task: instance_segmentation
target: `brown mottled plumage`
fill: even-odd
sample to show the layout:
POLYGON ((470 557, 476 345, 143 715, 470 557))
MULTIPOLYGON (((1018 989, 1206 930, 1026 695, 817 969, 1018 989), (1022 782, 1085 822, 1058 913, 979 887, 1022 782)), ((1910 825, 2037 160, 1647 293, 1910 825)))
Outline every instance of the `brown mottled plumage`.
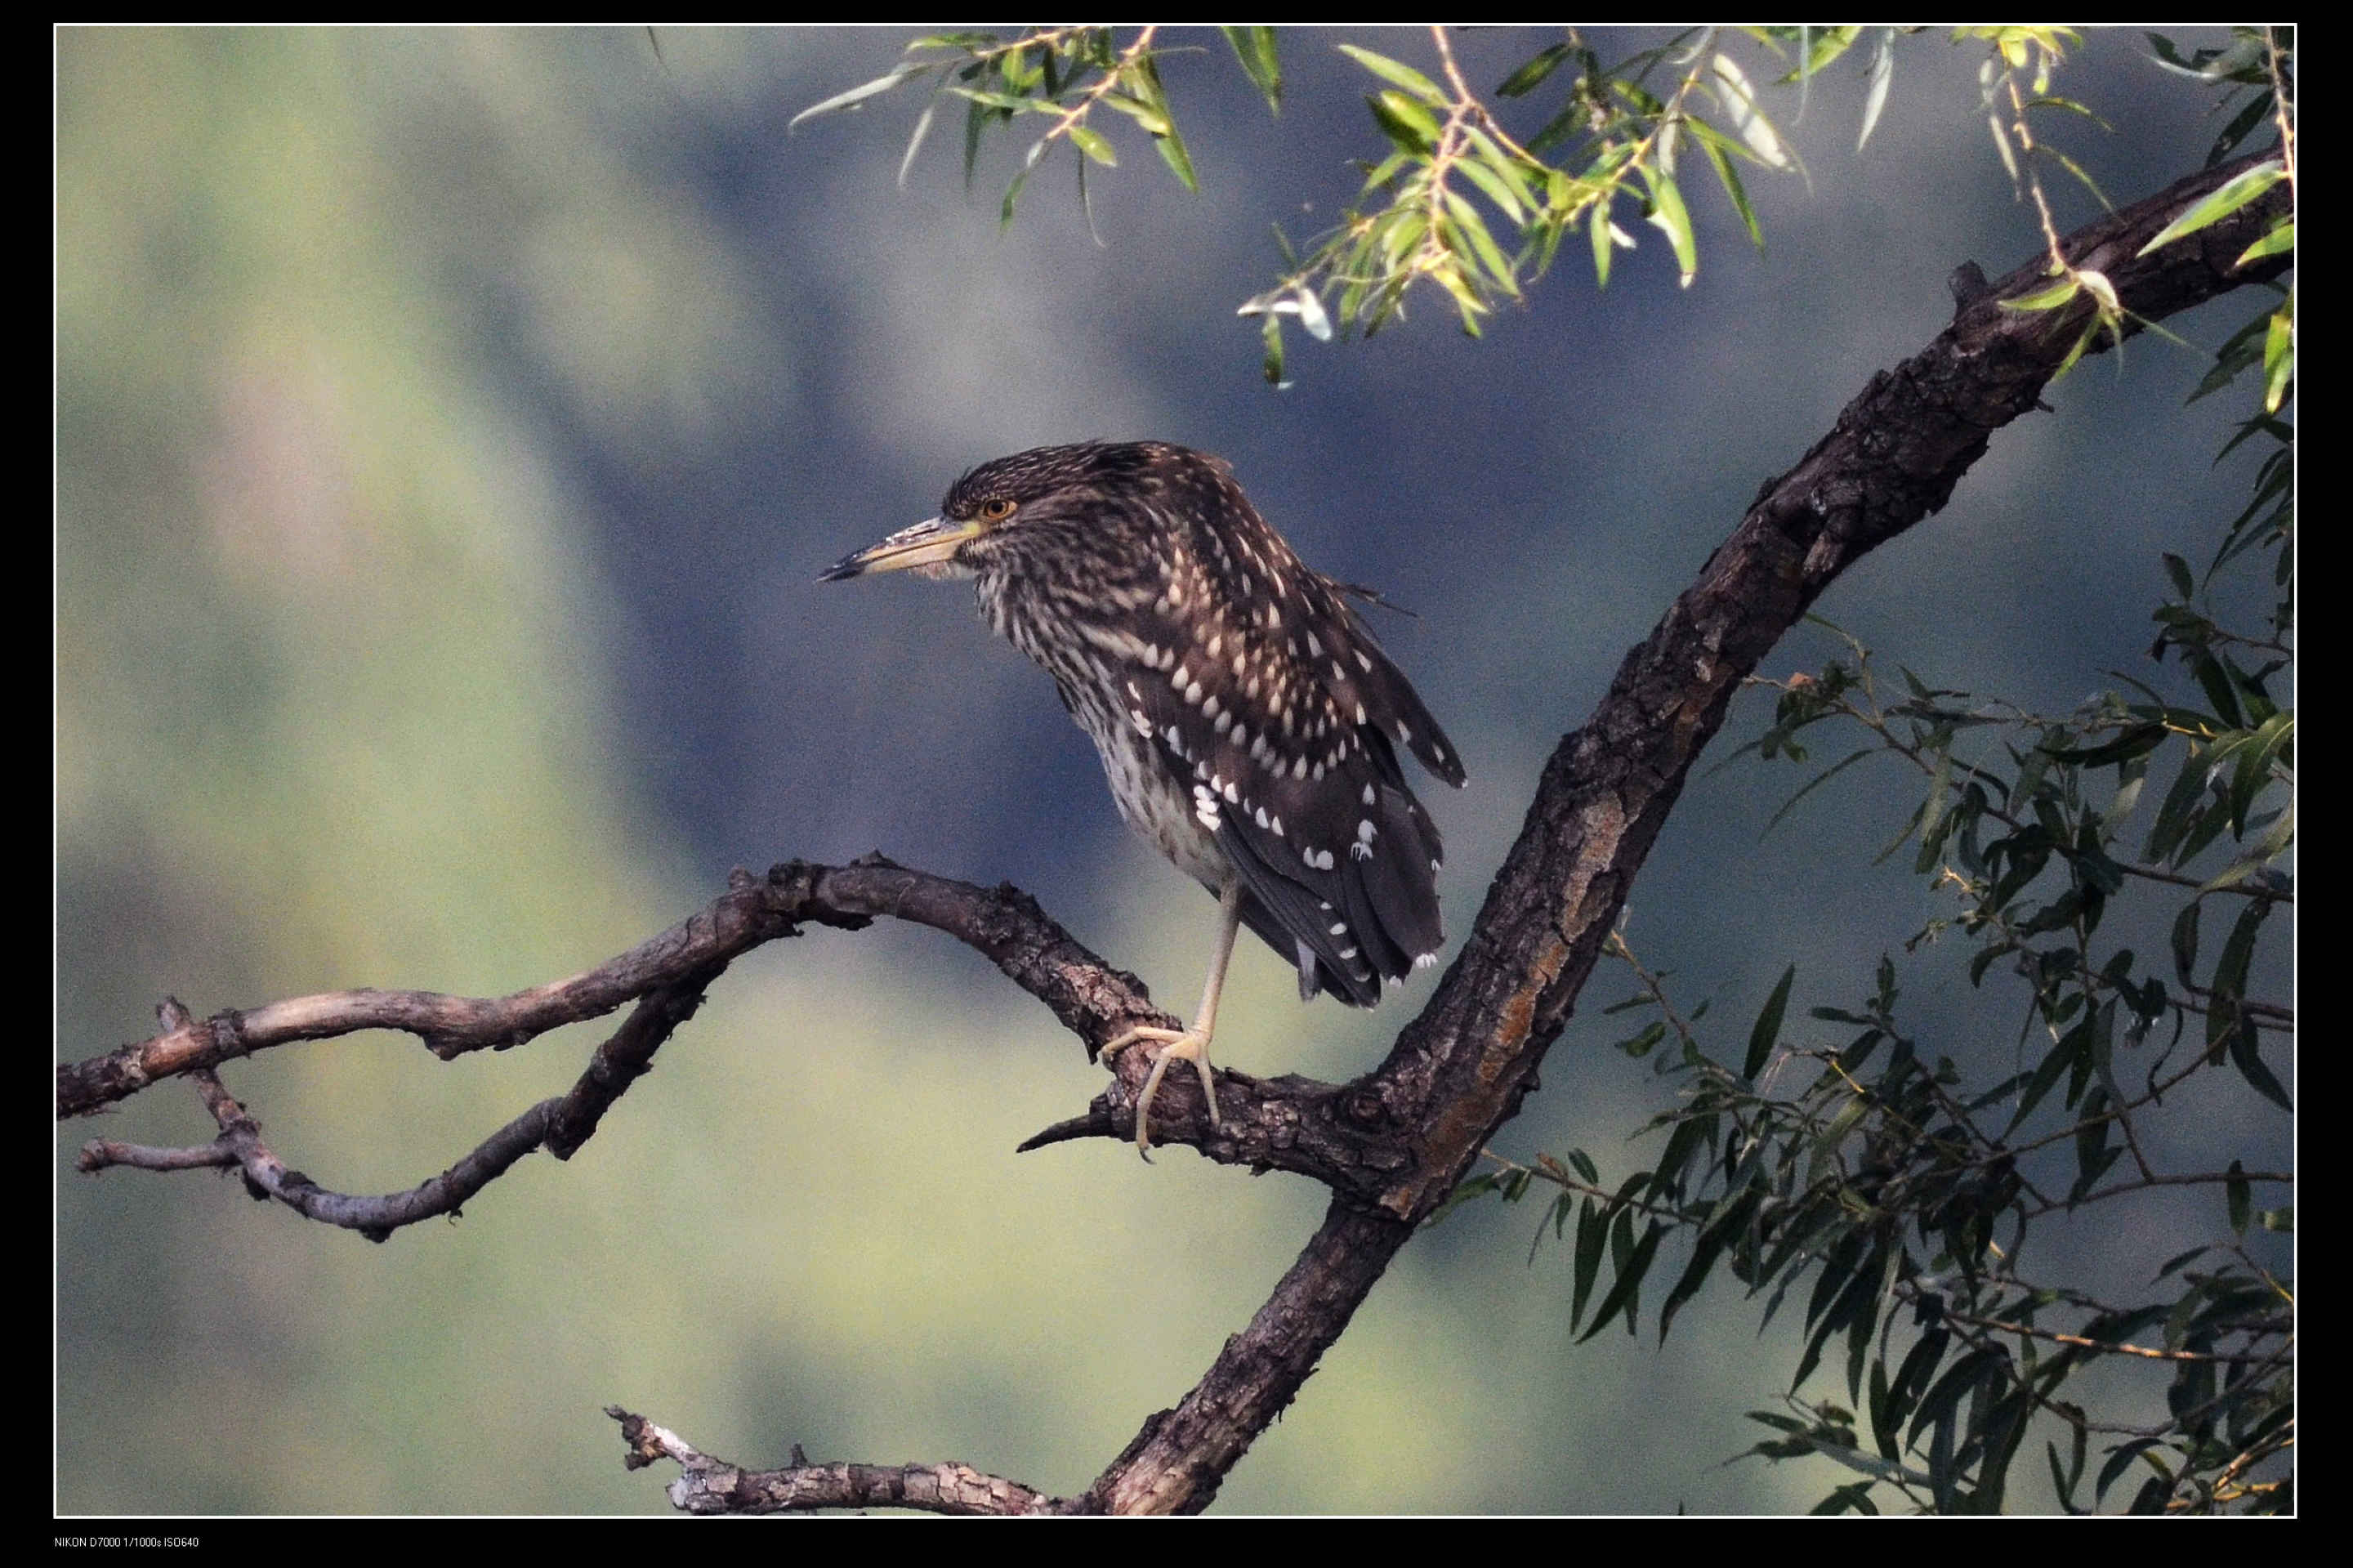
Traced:
MULTIPOLYGON (((1307 567, 1255 511, 1221 460, 1169 444, 1147 442, 1041 448, 989 462, 958 479, 936 516, 836 565, 827 580, 893 568, 975 578, 984 618, 1053 676, 1066 707, 1096 744, 1122 816, 1228 906, 1228 924, 1194 1030, 1135 1032, 1197 1063, 1208 1089, 1206 1049, 1233 922, 1246 924, 1297 969, 1303 999, 1324 990, 1357 1006, 1377 1003, 1382 986, 1432 960, 1442 938, 1435 885, 1440 836, 1404 779, 1396 754, 1401 745, 1448 784, 1463 783, 1463 767, 1442 731, 1345 602, 1341 586, 1307 567)), ((1139 1145, 1158 1073, 1139 1108, 1139 1145)))

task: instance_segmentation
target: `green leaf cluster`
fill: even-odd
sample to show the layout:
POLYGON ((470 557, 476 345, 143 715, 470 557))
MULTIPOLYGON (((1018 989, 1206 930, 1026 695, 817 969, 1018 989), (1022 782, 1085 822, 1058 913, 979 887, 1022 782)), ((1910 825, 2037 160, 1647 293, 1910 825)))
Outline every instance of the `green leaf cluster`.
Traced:
MULTIPOLYGON (((1862 58, 1864 86, 1856 146, 1866 144, 1890 96, 1898 39, 1921 29, 1845 26, 1689 29, 1662 45, 1609 62, 1573 27, 1511 69, 1485 98, 1465 81, 1443 26, 1430 30, 1435 72, 1369 48, 1336 46, 1372 79, 1366 101, 1380 152, 1358 164, 1360 186, 1334 228, 1297 249, 1277 229, 1282 274, 1237 311, 1260 319, 1265 378, 1286 386, 1285 323, 1293 321, 1320 341, 1349 329, 1369 334, 1401 317, 1417 284, 1437 289, 1472 336, 1501 303, 1518 301, 1582 229, 1599 286, 1645 224, 1664 237, 1684 287, 1699 271, 1698 238, 1687 195, 1688 154, 1695 148, 1753 244, 1762 249, 1764 232, 1741 170, 1803 173, 1739 48, 1778 62, 1768 88, 1796 90, 1802 113, 1817 76, 1851 51, 1862 58)), ((902 182, 944 105, 962 101, 966 182, 991 130, 1042 118, 1000 200, 1000 220, 1009 223, 1029 178, 1059 142, 1069 144, 1082 206, 1090 167, 1115 167, 1119 152, 1100 111, 1130 121, 1188 191, 1199 183, 1160 74, 1159 29, 1076 26, 922 37, 890 71, 803 110, 792 123, 855 109, 902 87, 930 80, 934 95, 918 115, 900 165, 902 182)), ((2010 308, 2048 312, 2090 298, 2069 365, 2105 335, 2120 342, 2125 318, 2107 279, 2059 255, 2038 168, 2049 162, 2106 199, 2077 163, 2031 129, 2036 118, 2060 112, 2105 124, 2082 104, 2052 92, 2052 77, 2079 35, 2064 26, 1957 27, 1954 43, 1984 45, 1983 107, 1998 156, 2042 214, 2054 282, 2010 308)), ((2185 55, 2167 37, 2148 35, 2158 65, 2243 96, 2210 155, 2219 160, 2269 122, 2285 123, 2293 66, 2292 30, 2242 28, 2230 48, 2185 55)), ((1275 28, 1221 27, 1236 64, 1274 111, 1284 84, 1275 28)), ((2268 316, 2258 344, 2266 373, 2266 411, 2277 412, 2293 372, 2293 299, 2268 316)), ((2282 170, 2232 185, 2158 241, 2181 239, 2258 195, 2282 170)), ((2292 218, 2257 242, 2247 260, 2293 248, 2292 218)))
MULTIPOLYGON (((1762 248, 1762 229, 1743 182, 1741 165, 1793 173, 1799 165, 1723 30, 1705 28, 1609 64, 1573 29, 1504 76, 1492 97, 1516 111, 1522 101, 1543 116, 1523 142, 1504 126, 1505 112, 1468 88, 1441 30, 1432 37, 1443 81, 1388 54, 1340 46, 1378 85, 1366 99, 1384 154, 1359 164, 1363 182, 1339 223, 1300 255, 1284 244, 1286 272, 1272 288, 1241 305, 1240 314, 1261 316, 1268 377, 1280 383, 1283 366, 1282 323, 1312 294, 1340 326, 1371 333, 1400 316, 1416 284, 1431 284, 1449 300, 1464 332, 1475 336, 1498 303, 1517 300, 1580 228, 1587 236, 1598 283, 1607 286, 1616 251, 1637 244, 1620 216, 1637 215, 1665 237, 1686 287, 1699 269, 1696 231, 1684 196, 1679 158, 1696 146, 1752 240, 1762 248)), ((1746 37, 1779 53, 1782 37, 1761 30, 1746 37)))
MULTIPOLYGON (((1565 239, 1581 228, 1588 238, 1597 280, 1606 286, 1616 250, 1636 246, 1627 222, 1637 217, 1665 237, 1684 285, 1698 272, 1698 245, 1680 160, 1695 147, 1756 245, 1764 239, 1740 167, 1796 173, 1799 164, 1733 46, 1744 40, 1776 56, 1799 55, 1788 79, 1801 83, 1862 34, 1861 29, 1699 29, 1610 64, 1573 30, 1508 72, 1493 95, 1517 113, 1523 102, 1535 129, 1523 143, 1462 77, 1443 28, 1431 31, 1436 73, 1366 48, 1338 46, 1372 79, 1366 101, 1382 152, 1359 164, 1360 188, 1336 226, 1298 252, 1277 232, 1286 270, 1272 287, 1241 304, 1240 314, 1261 317, 1268 379, 1282 383, 1286 320, 1324 339, 1339 328, 1372 332, 1403 314, 1408 294, 1423 283, 1443 293, 1467 333, 1550 267, 1565 239)), ((992 129, 1043 118, 1001 200, 1000 217, 1009 222, 1029 177, 1059 141, 1071 146, 1083 201, 1088 165, 1114 166, 1117 148, 1100 122, 1103 110, 1134 122, 1188 190, 1198 181, 1160 78, 1155 27, 1136 28, 1124 43, 1110 26, 1060 26, 1016 33, 957 32, 918 38, 892 70, 803 110, 793 123, 856 109, 904 86, 929 81, 934 95, 919 114, 902 161, 902 181, 945 102, 962 100, 965 176, 972 179, 980 146, 992 129)), ((1284 85, 1274 29, 1223 27, 1233 58, 1273 111, 1284 85)), ((1885 97, 1894 32, 1880 33, 1871 117, 1885 97)))
MULTIPOLYGON (((902 184, 946 100, 964 103, 964 171, 968 185, 975 175, 980 148, 991 129, 1043 115, 1049 122, 1029 144, 1000 203, 1000 222, 1010 223, 1027 181, 1059 140, 1071 145, 1083 203, 1087 165, 1116 166, 1115 143, 1094 122, 1099 110, 1124 117, 1147 136, 1166 165, 1189 191, 1199 188, 1189 152, 1177 130, 1153 47, 1158 28, 1144 27, 1124 47, 1109 26, 1027 28, 1010 38, 985 31, 928 35, 911 43, 892 70, 802 110, 790 124, 858 108, 886 92, 929 79, 934 91, 916 121, 900 165, 902 184)), ((1279 104, 1282 80, 1271 28, 1224 28, 1241 67, 1273 107, 1279 104)))

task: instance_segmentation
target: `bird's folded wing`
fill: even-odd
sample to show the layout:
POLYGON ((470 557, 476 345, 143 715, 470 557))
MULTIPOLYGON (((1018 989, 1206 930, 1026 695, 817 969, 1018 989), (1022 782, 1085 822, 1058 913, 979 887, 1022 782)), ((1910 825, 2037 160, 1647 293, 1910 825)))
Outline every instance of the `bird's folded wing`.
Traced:
POLYGON ((1426 727, 1417 736, 1405 719, 1408 744, 1421 738, 1459 779, 1461 764, 1402 679, 1376 649, 1302 636, 1303 659, 1261 635, 1227 630, 1185 643, 1182 630, 1170 626, 1147 641, 1144 667, 1130 669, 1123 694, 1129 722, 1151 740, 1163 766, 1189 789, 1198 822, 1216 837, 1248 892, 1243 918, 1263 939, 1300 969, 1303 992, 1323 988, 1360 1005, 1377 1001, 1382 979, 1402 977, 1443 940, 1434 882, 1442 847, 1436 828, 1403 780, 1390 739, 1376 723, 1399 711, 1393 694, 1400 690, 1426 727), (1306 662, 1329 652, 1356 665, 1355 678, 1337 658, 1306 662))

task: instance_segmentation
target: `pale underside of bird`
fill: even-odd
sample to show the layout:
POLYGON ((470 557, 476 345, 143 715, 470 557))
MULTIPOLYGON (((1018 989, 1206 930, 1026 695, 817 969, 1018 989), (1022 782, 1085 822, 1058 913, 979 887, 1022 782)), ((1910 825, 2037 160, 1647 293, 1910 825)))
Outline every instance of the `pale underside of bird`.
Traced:
POLYGON ((1324 990, 1356 1006, 1376 1004, 1383 987, 1433 961, 1442 940, 1435 881, 1442 855, 1440 834, 1401 775, 1400 746, 1449 785, 1466 777, 1451 742, 1345 600, 1349 588, 1310 569, 1251 506, 1222 460, 1172 445, 1146 441, 1039 448, 981 465, 952 485, 938 514, 834 565, 821 581, 894 570, 974 579, 983 618, 1053 676, 1066 709, 1095 742, 1122 817, 1219 900, 1220 927, 1201 1002, 1187 1030, 1135 1029, 1106 1044, 1105 1056, 1141 1042, 1160 1047, 1136 1107, 1137 1147, 1149 1154, 1149 1108, 1171 1060, 1195 1064, 1213 1128, 1221 1125, 1208 1051, 1235 930, 1245 924, 1297 969, 1303 1001, 1324 990))

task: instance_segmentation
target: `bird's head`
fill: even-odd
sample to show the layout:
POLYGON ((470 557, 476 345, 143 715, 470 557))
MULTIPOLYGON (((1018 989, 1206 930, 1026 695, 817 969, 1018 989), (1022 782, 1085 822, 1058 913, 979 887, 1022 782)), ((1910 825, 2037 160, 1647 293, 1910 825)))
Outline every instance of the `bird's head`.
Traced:
POLYGON ((818 580, 831 581, 880 572, 909 570, 925 577, 968 577, 1017 566, 1025 556, 1103 547, 1113 537, 1102 526, 1107 516, 1146 503, 1176 469, 1213 461, 1162 443, 1092 443, 1036 449, 982 464, 952 484, 937 515, 901 531, 828 567, 818 580))

